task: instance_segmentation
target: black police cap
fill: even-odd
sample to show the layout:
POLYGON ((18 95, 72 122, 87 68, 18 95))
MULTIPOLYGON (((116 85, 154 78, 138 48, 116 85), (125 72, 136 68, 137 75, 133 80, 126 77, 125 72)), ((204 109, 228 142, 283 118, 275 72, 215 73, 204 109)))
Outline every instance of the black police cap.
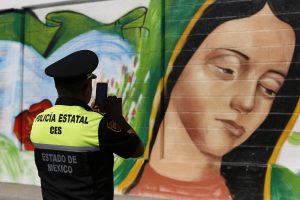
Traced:
POLYGON ((98 58, 96 54, 92 51, 88 50, 81 50, 73 53, 63 58, 48 66, 45 70, 45 72, 48 76, 59 79, 72 79, 81 78, 83 77, 87 79, 93 79, 97 77, 96 75, 92 74, 92 73, 96 68, 98 64, 98 58))

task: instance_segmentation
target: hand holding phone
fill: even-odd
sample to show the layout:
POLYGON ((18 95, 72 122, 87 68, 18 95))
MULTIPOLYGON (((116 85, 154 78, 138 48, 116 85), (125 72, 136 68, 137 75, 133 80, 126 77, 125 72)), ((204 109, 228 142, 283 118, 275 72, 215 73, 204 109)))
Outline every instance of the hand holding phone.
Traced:
POLYGON ((117 119, 121 117, 123 117, 122 114, 122 98, 118 98, 115 96, 108 96, 107 98, 107 102, 104 108, 105 112, 113 119, 117 119))
POLYGON ((108 114, 111 118, 116 119, 122 117, 122 98, 118 98, 115 96, 107 96, 108 84, 103 82, 98 82, 96 88, 96 93, 95 106, 100 112, 108 114))

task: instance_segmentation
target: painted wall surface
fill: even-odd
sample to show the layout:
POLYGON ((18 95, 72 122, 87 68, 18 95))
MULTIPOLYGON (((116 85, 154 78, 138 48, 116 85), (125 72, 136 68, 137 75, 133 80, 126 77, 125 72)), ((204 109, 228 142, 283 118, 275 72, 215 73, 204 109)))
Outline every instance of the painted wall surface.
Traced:
POLYGON ((101 59, 95 73, 99 76, 92 86, 104 81, 109 83, 109 94, 123 97, 123 113, 127 121, 135 128, 146 147, 144 156, 138 159, 123 159, 115 156, 114 179, 116 193, 121 194, 156 197, 166 199, 292 199, 300 199, 300 161, 298 157, 300 149, 300 126, 298 118, 299 109, 300 77, 299 55, 300 2, 275 0, 246 1, 242 0, 229 1, 197 0, 151 0, 147 1, 123 0, 104 1, 12 10, 2 10, 0 14, 0 181, 40 185, 33 157, 33 146, 29 138, 32 123, 36 115, 54 104, 57 96, 53 80, 44 74, 45 67, 59 59, 77 50, 86 49, 94 51, 101 59))

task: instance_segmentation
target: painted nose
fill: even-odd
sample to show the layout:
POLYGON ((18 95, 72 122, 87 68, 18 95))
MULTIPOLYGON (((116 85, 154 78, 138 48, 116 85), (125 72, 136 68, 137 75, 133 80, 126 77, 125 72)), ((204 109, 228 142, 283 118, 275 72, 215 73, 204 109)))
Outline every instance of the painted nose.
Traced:
POLYGON ((253 81, 243 81, 239 80, 241 81, 237 81, 235 89, 234 95, 231 100, 230 104, 231 108, 239 112, 240 113, 245 114, 249 113, 254 109, 255 103, 255 99, 257 84, 257 82, 253 81))

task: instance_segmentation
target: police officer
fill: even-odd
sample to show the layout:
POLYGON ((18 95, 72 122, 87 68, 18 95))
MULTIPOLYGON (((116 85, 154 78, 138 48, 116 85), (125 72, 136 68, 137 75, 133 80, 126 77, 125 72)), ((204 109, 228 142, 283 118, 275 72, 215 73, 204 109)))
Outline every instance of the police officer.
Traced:
POLYGON ((34 151, 36 164, 41 181, 43 200, 108 200, 113 199, 113 175, 114 153, 124 158, 134 157, 138 157, 142 155, 144 150, 144 146, 135 132, 125 120, 122 115, 120 101, 115 97, 108 97, 106 105, 104 107, 104 115, 94 111, 87 105, 90 100, 92 92, 92 79, 97 77, 92 73, 96 68, 98 64, 98 57, 94 52, 87 50, 82 50, 73 53, 52 64, 46 68, 45 73, 54 78, 55 84, 58 94, 58 98, 54 106, 41 113, 36 117, 32 127, 30 138, 35 147, 34 151))

